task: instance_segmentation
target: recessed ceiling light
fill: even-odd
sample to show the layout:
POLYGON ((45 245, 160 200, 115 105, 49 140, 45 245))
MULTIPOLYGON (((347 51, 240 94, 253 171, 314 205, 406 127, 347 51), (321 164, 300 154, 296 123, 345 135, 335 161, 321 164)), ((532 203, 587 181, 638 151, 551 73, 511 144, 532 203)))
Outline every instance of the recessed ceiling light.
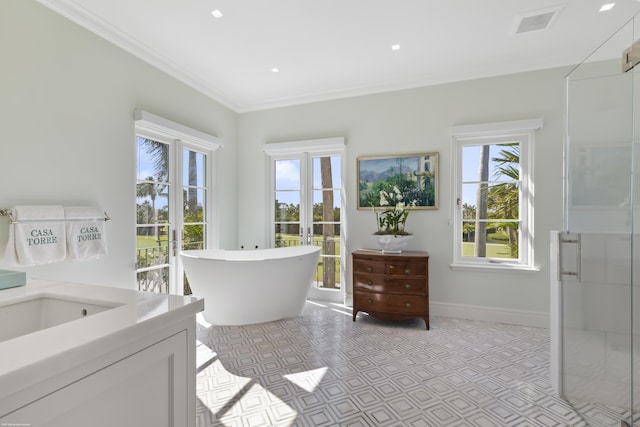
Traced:
POLYGON ((608 4, 604 4, 600 9, 599 12, 602 12, 611 10, 615 5, 615 3, 606 3, 608 4))
POLYGON ((220 10, 216 10, 218 9, 214 10, 210 13, 216 18, 220 18, 224 16, 223 15, 220 10))
POLYGON ((400 49, 400 45, 399 44, 395 44, 391 46, 391 49, 395 51, 400 49))
POLYGON ((274 73, 278 73, 280 70, 277 68, 273 68, 270 70, 274 73))

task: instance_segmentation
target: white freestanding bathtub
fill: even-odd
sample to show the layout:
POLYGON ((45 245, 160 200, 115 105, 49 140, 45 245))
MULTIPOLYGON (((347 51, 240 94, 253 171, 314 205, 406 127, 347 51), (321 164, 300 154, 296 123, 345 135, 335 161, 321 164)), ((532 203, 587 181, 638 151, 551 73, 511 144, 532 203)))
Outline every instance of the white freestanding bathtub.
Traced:
POLYGON ((299 315, 305 303, 320 255, 320 247, 312 246, 296 246, 282 248, 247 250, 185 250, 180 254, 193 296, 205 299, 205 308, 203 315, 206 321, 215 325, 243 325, 267 322, 299 315))

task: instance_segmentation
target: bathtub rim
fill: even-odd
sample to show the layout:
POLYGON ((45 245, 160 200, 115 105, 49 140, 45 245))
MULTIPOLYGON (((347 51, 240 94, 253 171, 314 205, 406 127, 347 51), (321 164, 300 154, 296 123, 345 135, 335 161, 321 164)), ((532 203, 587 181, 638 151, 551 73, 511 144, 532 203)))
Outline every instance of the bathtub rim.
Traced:
POLYGON ((234 249, 230 250, 224 249, 196 249, 184 250, 180 252, 181 256, 190 258, 217 261, 238 262, 254 262, 293 258, 313 254, 321 251, 321 246, 316 246, 307 245, 303 246, 295 246, 276 248, 270 248, 246 250, 240 250, 234 249))

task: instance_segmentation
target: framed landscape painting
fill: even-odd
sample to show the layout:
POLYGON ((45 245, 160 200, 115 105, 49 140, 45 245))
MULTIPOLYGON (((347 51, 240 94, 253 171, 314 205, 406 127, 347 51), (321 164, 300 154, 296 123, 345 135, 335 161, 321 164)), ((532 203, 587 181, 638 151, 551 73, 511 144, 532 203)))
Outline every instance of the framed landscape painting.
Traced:
MULTIPOLYGON (((382 191, 395 194, 399 191, 401 196, 395 198, 395 202, 402 201, 407 205, 415 201, 415 209, 438 209, 438 153, 420 153, 422 154, 396 155, 369 157, 358 157, 357 162, 358 186, 358 209, 371 209, 382 206, 380 194, 382 191)), ((393 201, 390 205, 396 205, 393 201)))

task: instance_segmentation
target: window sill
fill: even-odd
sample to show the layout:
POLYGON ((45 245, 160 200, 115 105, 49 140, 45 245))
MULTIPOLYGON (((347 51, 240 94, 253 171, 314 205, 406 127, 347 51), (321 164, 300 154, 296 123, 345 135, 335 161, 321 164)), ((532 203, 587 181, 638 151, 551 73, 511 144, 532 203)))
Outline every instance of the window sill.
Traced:
POLYGON ((502 263, 454 263, 449 265, 452 270, 467 271, 497 271, 535 273, 540 271, 539 267, 534 267, 516 264, 502 263))

